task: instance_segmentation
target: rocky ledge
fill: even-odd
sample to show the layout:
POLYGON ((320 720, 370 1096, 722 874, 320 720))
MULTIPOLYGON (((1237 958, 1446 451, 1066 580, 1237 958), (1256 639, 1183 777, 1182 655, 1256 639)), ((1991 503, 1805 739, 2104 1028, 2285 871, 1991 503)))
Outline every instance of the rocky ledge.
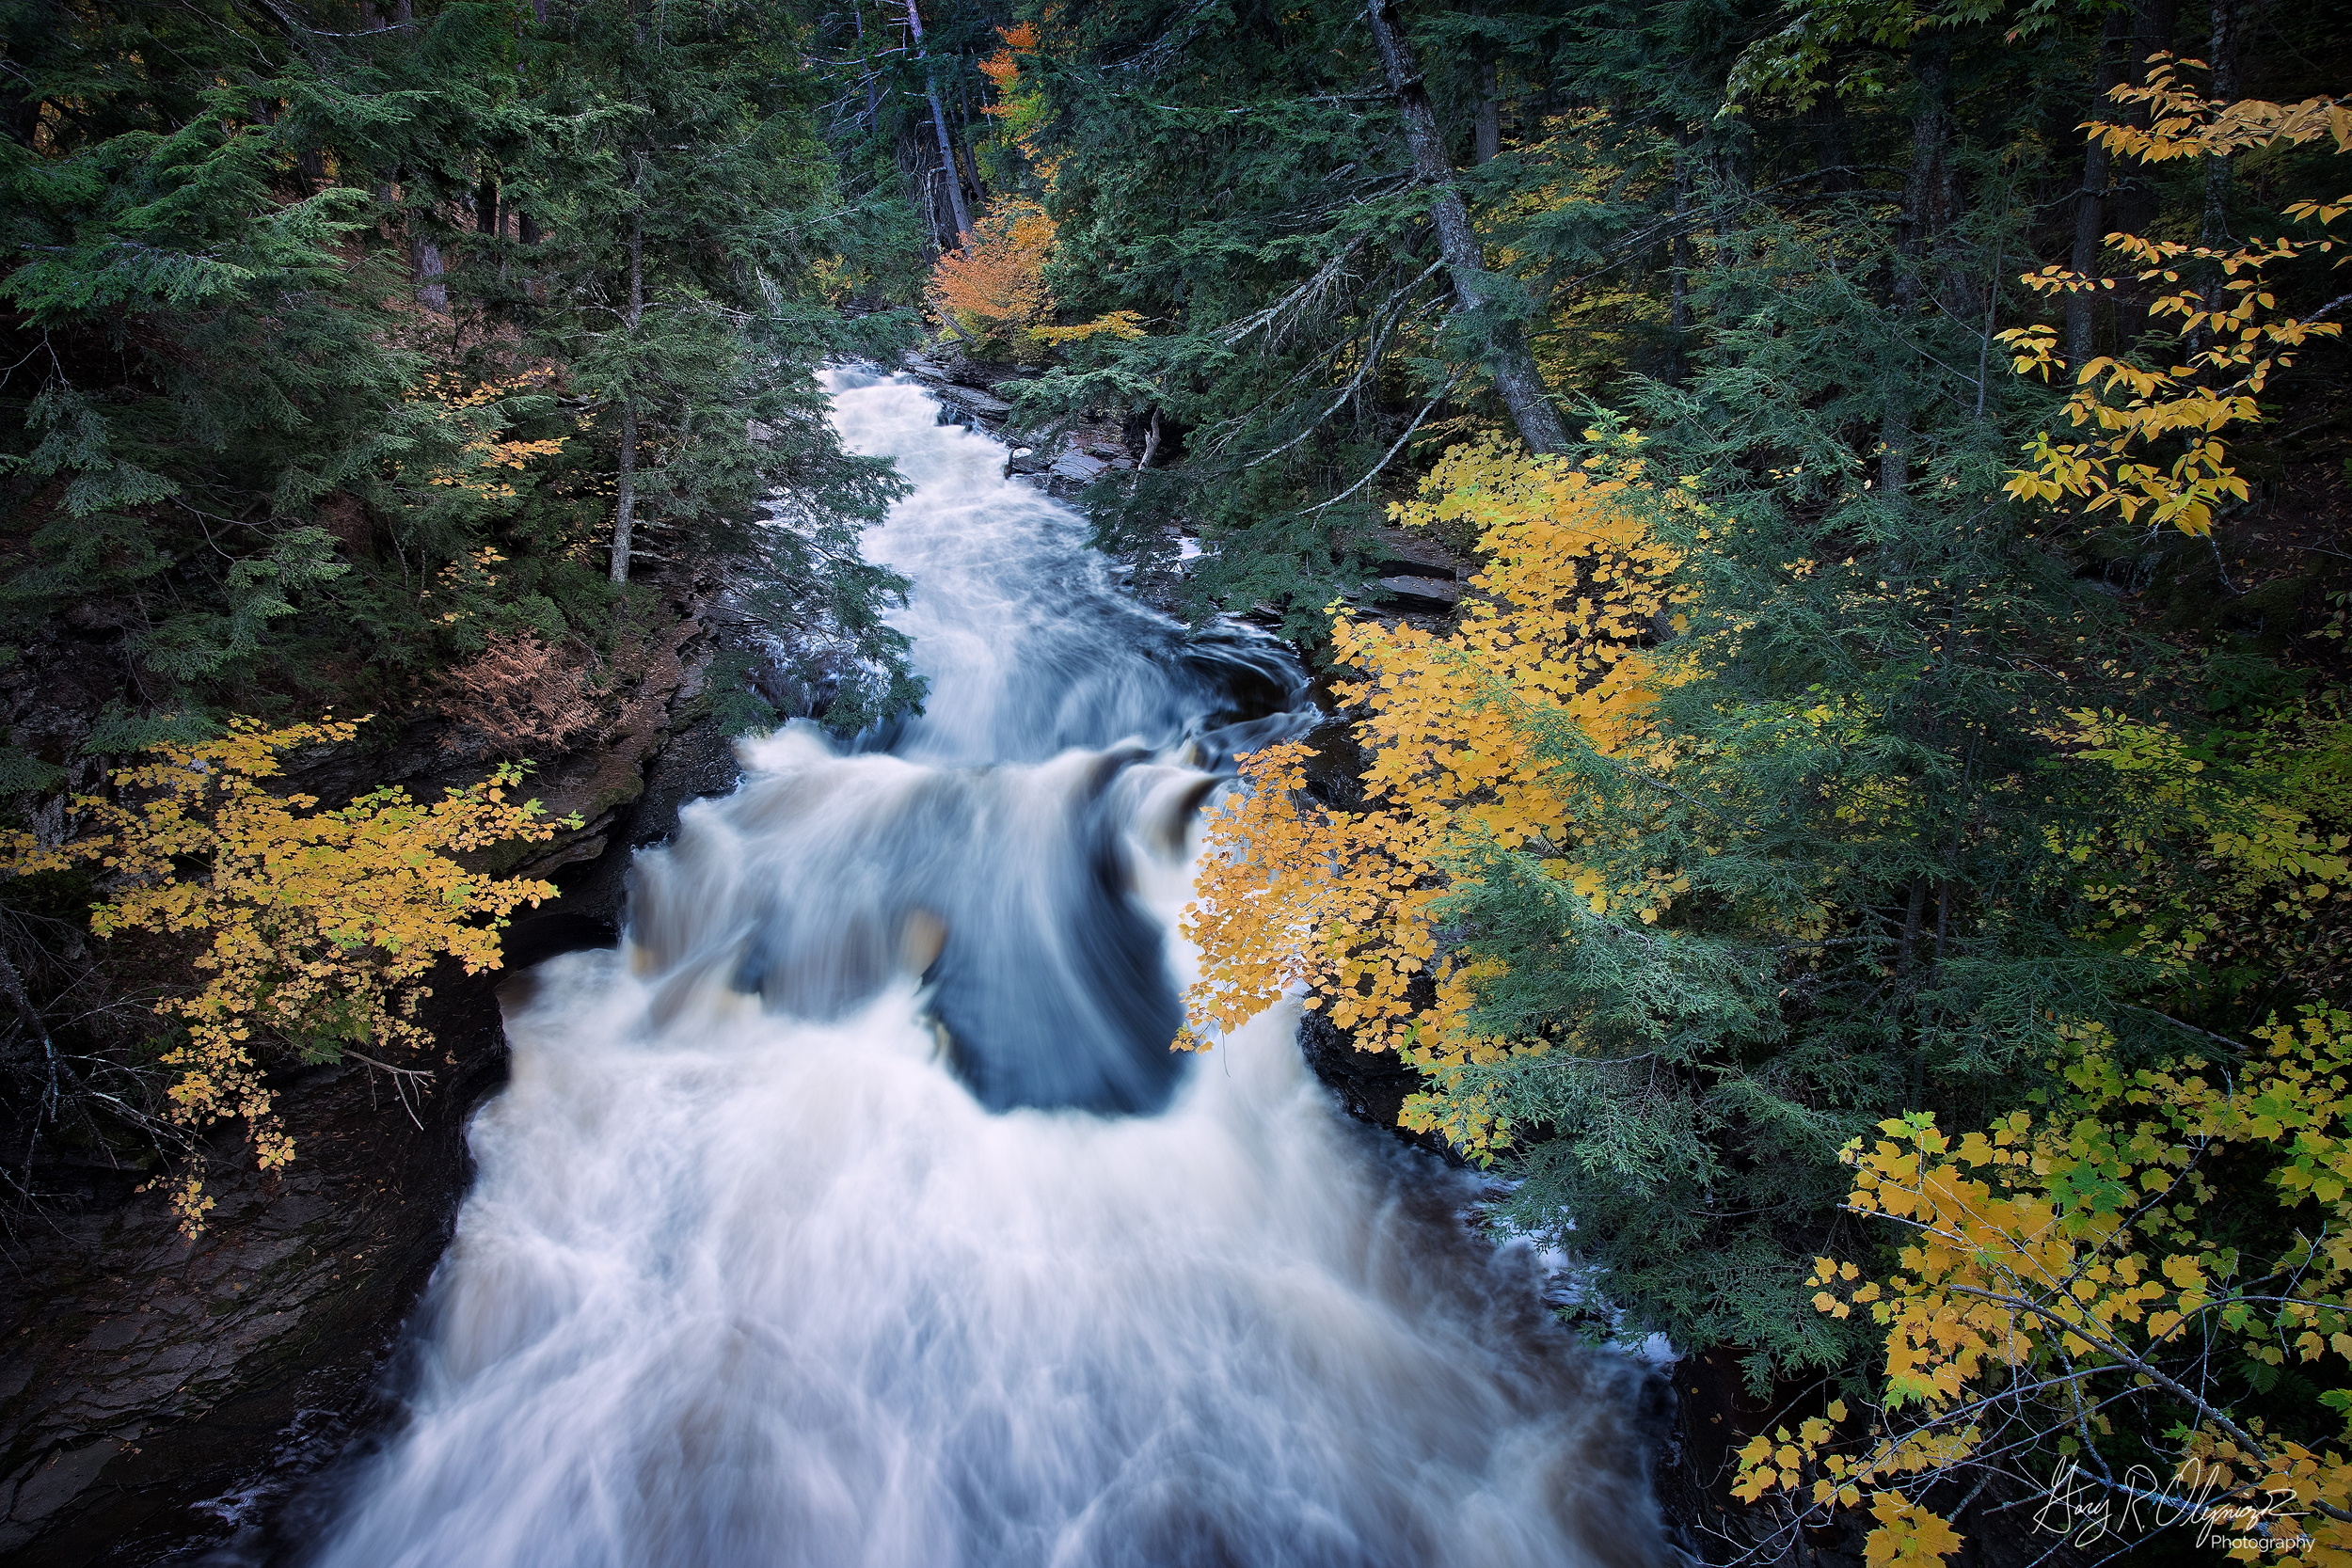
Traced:
MULTIPOLYGON (((463 1132, 472 1109, 505 1082, 507 1058, 495 989, 506 975, 558 952, 615 940, 629 851, 669 836, 684 802, 734 786, 734 752, 695 703, 711 643, 688 601, 608 724, 534 775, 531 792, 580 825, 496 868, 553 879, 562 895, 509 930, 505 974, 437 971, 422 1017, 436 1037, 429 1085, 405 1097, 389 1078, 352 1062, 278 1075, 278 1108, 297 1139, 297 1159, 280 1173, 259 1173, 231 1131, 221 1133, 206 1185, 218 1205, 193 1243, 139 1171, 98 1165, 41 1168, 49 1201, 0 1246, 12 1287, 0 1303, 0 1558, 22 1568, 172 1560, 258 1527, 275 1502, 380 1414, 385 1362, 446 1244, 470 1173, 463 1132)), ((425 797, 485 768, 439 744, 443 727, 422 719, 396 734, 302 759, 292 783, 328 800, 389 781, 425 797)))

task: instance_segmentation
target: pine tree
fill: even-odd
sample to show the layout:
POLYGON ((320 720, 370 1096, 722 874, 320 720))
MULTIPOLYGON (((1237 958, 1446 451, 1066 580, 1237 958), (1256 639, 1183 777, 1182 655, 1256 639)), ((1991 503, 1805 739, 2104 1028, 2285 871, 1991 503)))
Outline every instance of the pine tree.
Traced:
MULTIPOLYGON (((853 727, 914 698, 900 646, 878 616, 902 587, 859 560, 854 534, 892 494, 883 467, 844 455, 823 424, 813 366, 831 353, 893 343, 910 318, 870 315, 847 331, 817 278, 904 242, 866 218, 872 200, 840 202, 818 121, 823 86, 796 53, 801 23, 768 7, 631 13, 627 6, 553 6, 539 22, 480 4, 311 12, 228 2, 198 13, 134 7, 13 13, 8 273, 12 533, 24 542, 5 591, 28 626, 73 603, 120 605, 113 678, 127 710, 201 709, 265 690, 402 701, 445 659, 476 656, 494 634, 610 642, 633 559, 739 559, 749 601, 814 635, 848 672, 839 719, 853 727), (764 515, 777 492, 796 523, 771 528, 764 515), (590 552, 588 531, 615 533, 617 548, 590 552)), ((52 736, 45 763, 16 753, 27 782, 67 760, 52 736)))

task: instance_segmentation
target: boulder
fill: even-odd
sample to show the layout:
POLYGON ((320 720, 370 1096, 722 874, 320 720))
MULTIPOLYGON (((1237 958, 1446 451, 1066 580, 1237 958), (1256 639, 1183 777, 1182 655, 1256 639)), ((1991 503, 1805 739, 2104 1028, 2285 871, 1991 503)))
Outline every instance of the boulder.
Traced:
POLYGON ((1381 528, 1368 540, 1364 553, 1380 576, 1432 577, 1453 578, 1467 575, 1464 569, 1468 564, 1422 529, 1381 528))
POLYGON ((979 419, 993 421, 1001 421, 1012 413, 1011 404, 992 393, 955 384, 947 384, 933 388, 934 395, 946 405, 956 407, 979 419))
POLYGON ((1082 482, 1090 482, 1106 470, 1108 464, 1081 451, 1065 451, 1053 461, 1047 471, 1057 477, 1082 482))
POLYGON ((1407 609, 1429 607, 1450 609, 1459 602, 1464 593, 1464 585, 1450 578, 1411 576, 1395 576, 1377 578, 1378 587, 1394 596, 1407 609))

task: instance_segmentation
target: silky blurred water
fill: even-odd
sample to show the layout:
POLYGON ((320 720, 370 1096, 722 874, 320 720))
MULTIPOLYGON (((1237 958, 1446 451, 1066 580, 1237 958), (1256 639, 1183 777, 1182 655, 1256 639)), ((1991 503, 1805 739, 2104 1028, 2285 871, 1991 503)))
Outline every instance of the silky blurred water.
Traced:
POLYGON ((932 686, 928 710, 882 754, 841 755, 805 727, 748 746, 739 791, 689 808, 673 845, 639 857, 624 948, 556 958, 508 992, 514 1081, 472 1124, 478 1178, 412 1338, 405 1421, 334 1481, 310 1560, 336 1565, 1146 1565, 1638 1564, 1666 1560, 1644 1479, 1633 1369, 1574 1345, 1544 1316, 1527 1255, 1481 1243, 1460 1223, 1469 1183, 1343 1117, 1300 1061, 1295 1007, 1279 1006, 1198 1059, 1167 1051, 1189 956, 1168 936, 1189 885, 1195 809, 1229 756, 1311 722, 1302 677, 1280 647, 1238 626, 1196 635, 1122 598, 1075 515, 1000 476, 1001 446, 948 426, 918 388, 847 371, 834 375, 835 420, 853 450, 894 455, 917 487, 867 544, 916 585, 900 621, 932 686))

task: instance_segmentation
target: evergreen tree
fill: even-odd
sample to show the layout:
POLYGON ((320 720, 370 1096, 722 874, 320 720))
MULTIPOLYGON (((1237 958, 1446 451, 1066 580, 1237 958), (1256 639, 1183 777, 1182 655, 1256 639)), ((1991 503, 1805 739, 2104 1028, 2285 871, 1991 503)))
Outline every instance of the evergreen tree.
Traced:
MULTIPOLYGON (((1755 1377, 1852 1364, 1866 1326, 1814 1311, 1813 1259, 1842 1246, 1840 1145, 1909 1110, 1969 1127, 2048 1086, 2055 1019, 2093 1022, 2135 1063, 2210 1050, 2320 987, 2333 936, 2272 934, 2273 963, 2211 971, 2191 987, 2107 928, 2114 869, 2051 852, 2137 814, 2128 779, 2076 761, 2079 710, 2107 709, 2178 727, 2221 768, 2257 720, 2296 730, 2296 689, 2327 647, 2310 565, 2272 557, 2265 616, 2247 615, 2225 558, 2199 539, 2022 507, 2007 483, 2037 433, 2060 423, 2054 389, 2011 374, 1998 334, 2044 309, 2020 275, 2072 257, 2083 217, 2155 195, 2191 233, 2204 225, 2209 171, 2081 192, 2090 119, 2129 49, 2201 45, 2209 17, 2084 9, 1625 4, 1539 13, 1405 8, 1396 22, 1432 74, 1428 99, 1487 269, 1522 298, 1529 344, 1556 398, 1583 405, 1579 462, 1617 463, 1635 436, 1644 474, 1706 508, 1661 507, 1655 526, 1683 559, 1684 621, 1643 639, 1661 668, 1648 771, 1631 771, 1524 692, 1544 758, 1587 789, 1590 816, 1553 824, 1540 843, 1460 843, 1434 942, 1474 984, 1462 1032, 1530 1049, 1460 1060, 1424 1055, 1435 1103, 1498 1115, 1515 1131, 1513 1213, 1585 1261, 1600 1295, 1688 1349, 1731 1348, 1755 1377), (1604 887, 1687 880, 1667 914, 1596 913, 1558 868, 1570 862, 1604 887)), ((1411 296, 1365 288, 1383 252, 1280 190, 1258 87, 1292 66, 1247 47, 1251 28, 1326 28, 1315 63, 1350 85, 1353 134, 1287 150, 1302 187, 1341 166, 1398 171, 1406 134, 1362 63, 1372 19, 1340 5, 1276 17, 1237 8, 1213 43, 1164 11, 1139 10, 1108 50, 1085 32, 1039 66, 1073 135, 1047 198, 1101 282, 1155 326, 1065 373, 1072 396, 1171 398, 1194 456, 1160 495, 1221 550, 1196 584, 1207 604, 1282 600, 1308 625, 1360 568, 1284 537, 1291 515, 1334 498, 1362 471, 1298 477, 1297 499, 1250 497, 1253 469, 1214 444, 1237 428, 1295 436, 1358 386, 1361 417, 1397 432, 1422 414, 1424 439, 1520 434, 1504 406, 1468 396, 1492 355, 1454 328, 1436 273, 1411 296), (1179 175, 1231 196, 1161 222, 1171 262, 1149 272, 1139 198, 1179 175), (1282 358, 1235 351, 1309 303, 1330 313, 1282 358), (1125 80, 1169 106, 1210 92, 1222 119, 1142 120, 1125 80), (1422 327, 1382 338, 1383 299, 1413 298, 1422 327)), ((2055 305, 2072 344, 2176 365, 2184 353, 2128 287, 2089 312, 2055 305)), ((1447 261, 1412 208, 1429 178, 1344 209, 1422 269, 1447 261)), ((2336 189, 2322 152, 2275 149, 2260 166, 2273 208, 2336 189)), ((2296 362, 2293 395, 2336 410, 2342 357, 2322 340, 2296 362)), ((2271 447, 2272 516, 2309 503, 2316 469, 2271 447)), ((2275 40, 2265 71, 2281 101, 2328 88, 2275 40)), ((2308 451, 2342 453, 2339 414, 2302 423, 2308 451)), ((2306 311, 2333 296, 2308 270, 2286 284, 2306 311)), ((2158 879, 2196 878, 2193 851, 2175 843, 2158 879)), ((1126 515, 1156 523, 1145 485, 1126 515)))
MULTIPOLYGON (((805 24, 772 7, 553 6, 537 18, 483 4, 307 11, 226 3, 207 8, 14 6, 10 11, 6 222, 11 245, 5 445, 14 554, 5 593, 27 633, 67 610, 111 629, 107 681, 123 711, 208 710, 231 701, 395 701, 501 631, 610 644, 632 557, 740 562, 746 616, 806 631, 839 687, 837 721, 852 729, 914 699, 900 643, 879 617, 904 587, 859 560, 854 534, 894 494, 885 467, 843 454, 823 421, 813 368, 829 354, 894 344, 909 318, 869 315, 850 332, 829 309, 818 263, 853 267, 874 227, 842 206, 818 124, 822 85, 798 54, 805 24)), ((88 736, 47 736, 12 764, 25 784, 50 777, 88 736)))

